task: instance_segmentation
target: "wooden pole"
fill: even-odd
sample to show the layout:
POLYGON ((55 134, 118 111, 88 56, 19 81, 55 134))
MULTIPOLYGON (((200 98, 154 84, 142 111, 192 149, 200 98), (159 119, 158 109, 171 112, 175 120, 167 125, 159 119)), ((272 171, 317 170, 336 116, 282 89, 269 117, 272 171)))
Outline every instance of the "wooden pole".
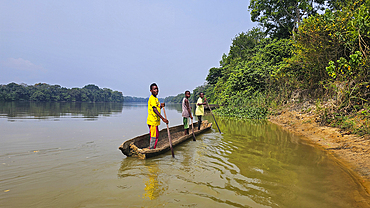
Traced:
POLYGON ((193 141, 196 141, 196 138, 194 132, 193 119, 191 119, 192 124, 191 122, 192 128, 193 141))
MULTIPOLYGON (((167 123, 166 126, 167 124, 167 129, 168 135, 169 143, 171 150, 172 156, 174 159, 174 156, 175 158, 173 149, 172 145, 172 141, 170 135, 169 127, 167 123)), ((167 119, 166 112, 165 113, 165 109, 163 106, 163 110, 164 114, 166 120, 167 119)))
POLYGON ((206 102, 208 107, 213 117, 215 122, 220 134, 221 134, 221 132, 216 120, 212 112, 211 108, 208 103, 206 100, 206 102))

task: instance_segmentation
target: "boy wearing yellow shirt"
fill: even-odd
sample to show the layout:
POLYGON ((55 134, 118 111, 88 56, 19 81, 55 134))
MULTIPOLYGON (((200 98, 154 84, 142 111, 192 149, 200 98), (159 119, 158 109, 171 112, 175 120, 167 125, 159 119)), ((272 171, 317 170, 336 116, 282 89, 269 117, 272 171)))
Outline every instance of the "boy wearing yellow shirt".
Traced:
POLYGON ((152 95, 150 97, 148 101, 148 112, 147 123, 149 128, 150 138, 150 149, 155 149, 158 141, 159 132, 158 127, 160 124, 160 119, 161 119, 167 124, 169 123, 167 119, 166 119, 160 114, 161 108, 165 107, 165 103, 159 103, 157 96, 159 92, 159 91, 158 87, 156 83, 154 83, 150 85, 150 91, 152 95))
POLYGON ((197 104, 195 114, 198 118, 198 130, 200 130, 201 125, 202 121, 202 117, 204 114, 204 105, 208 104, 206 102, 206 98, 204 98, 204 93, 202 92, 198 95, 200 96, 197 101, 197 104))

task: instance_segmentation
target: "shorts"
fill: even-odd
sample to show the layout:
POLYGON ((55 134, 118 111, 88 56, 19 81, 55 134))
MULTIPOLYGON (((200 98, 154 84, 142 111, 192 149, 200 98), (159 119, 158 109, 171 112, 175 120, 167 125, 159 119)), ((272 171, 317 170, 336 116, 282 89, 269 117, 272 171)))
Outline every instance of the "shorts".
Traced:
POLYGON ((184 130, 185 129, 189 129, 189 118, 185 117, 183 117, 184 130))

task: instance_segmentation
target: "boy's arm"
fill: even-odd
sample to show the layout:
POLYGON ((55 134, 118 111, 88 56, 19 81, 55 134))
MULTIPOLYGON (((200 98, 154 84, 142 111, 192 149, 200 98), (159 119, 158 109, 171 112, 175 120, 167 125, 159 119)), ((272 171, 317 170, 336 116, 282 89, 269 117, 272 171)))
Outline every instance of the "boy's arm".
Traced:
POLYGON ((197 103, 197 105, 200 105, 198 106, 202 105, 206 105, 206 103, 207 105, 206 100, 202 103, 197 103))
POLYGON ((156 114, 157 115, 163 120, 163 123, 164 121, 167 125, 169 123, 167 119, 166 119, 160 114, 155 106, 153 106, 153 110, 156 114))
POLYGON ((204 96, 204 103, 203 101, 202 105, 207 105, 207 100, 204 96))
POLYGON ((185 100, 185 104, 189 113, 191 119, 193 119, 190 108, 189 101, 187 100, 185 100))

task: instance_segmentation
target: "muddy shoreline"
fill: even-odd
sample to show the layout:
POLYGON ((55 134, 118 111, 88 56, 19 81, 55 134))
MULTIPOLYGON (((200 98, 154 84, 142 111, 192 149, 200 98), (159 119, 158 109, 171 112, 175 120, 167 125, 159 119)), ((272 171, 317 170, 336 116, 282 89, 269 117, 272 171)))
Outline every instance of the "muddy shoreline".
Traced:
POLYGON ((335 157, 338 163, 348 169, 349 173, 363 188, 370 197, 370 137, 360 137, 349 133, 341 131, 341 129, 327 126, 320 126, 316 121, 318 116, 311 112, 304 112, 299 108, 291 106, 270 116, 269 121, 280 126, 285 129, 299 136, 309 144, 322 149, 335 157))

